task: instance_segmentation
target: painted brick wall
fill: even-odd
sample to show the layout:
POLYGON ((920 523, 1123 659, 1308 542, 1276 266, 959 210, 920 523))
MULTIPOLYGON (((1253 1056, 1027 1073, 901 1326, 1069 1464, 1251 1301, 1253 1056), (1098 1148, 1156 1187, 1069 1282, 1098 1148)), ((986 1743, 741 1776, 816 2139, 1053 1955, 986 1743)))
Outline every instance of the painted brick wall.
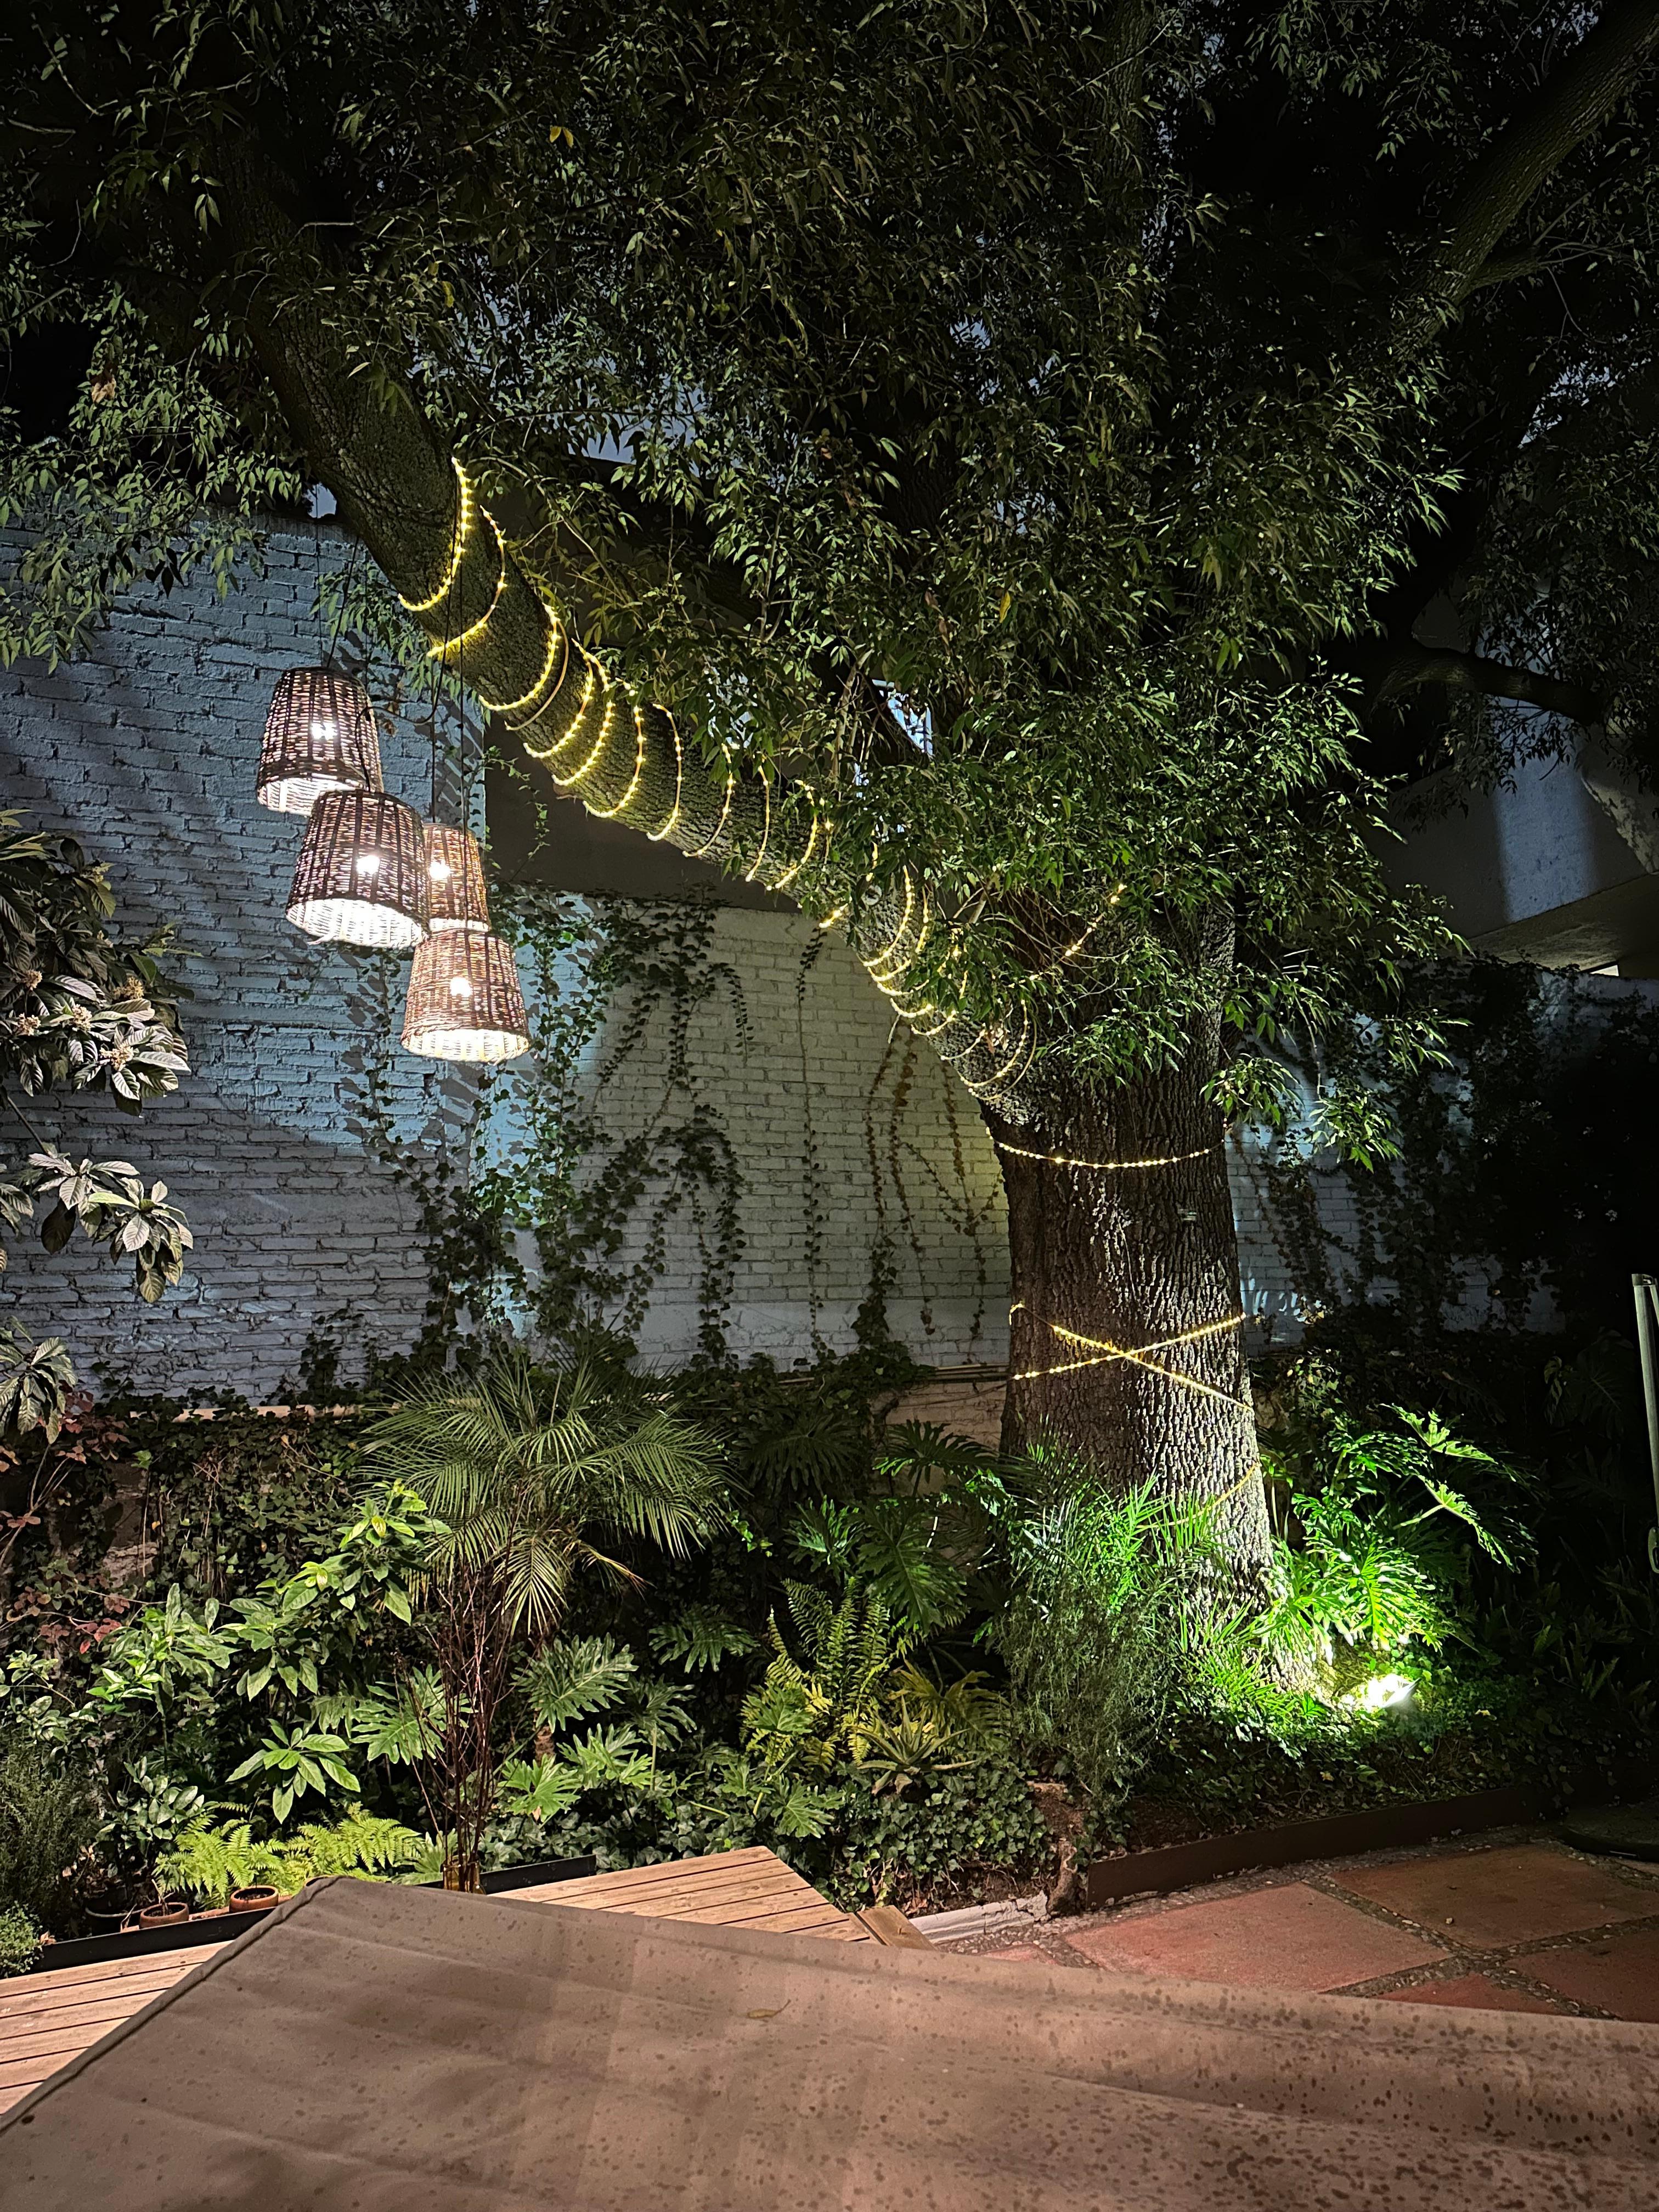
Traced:
MULTIPOLYGON (((101 1255, 17 1251, 0 1291, 35 1334, 62 1334, 84 1366, 184 1393, 276 1391, 312 1329, 367 1330, 387 1350, 406 1345, 420 1326, 428 1284, 412 1200, 364 1143, 359 1117, 373 966, 301 939, 282 915, 301 825, 256 805, 252 779, 264 709, 278 670, 316 657, 317 545, 309 529, 272 537, 262 574, 221 601, 207 581, 132 599, 84 659, 52 672, 34 665, 0 674, 0 798, 45 823, 71 828, 111 868, 125 922, 171 918, 189 955, 186 1027, 196 1073, 179 1095, 133 1121, 103 1104, 42 1101, 39 1122, 78 1155, 124 1157, 169 1181, 198 1237, 192 1266, 161 1309, 144 1310, 101 1255)), ((732 1139, 744 1179, 744 1243, 729 1327, 734 1349, 805 1358, 815 1336, 845 1346, 878 1236, 890 1238, 899 1273, 890 1314, 899 1334, 932 1363, 997 1360, 1006 1349, 1006 1256, 995 1157, 967 1101, 926 1049, 890 1039, 890 1012, 841 940, 831 939, 811 969, 800 1024, 796 986, 811 926, 794 915, 723 909, 713 950, 738 974, 750 1024, 746 1054, 718 1004, 701 1013, 693 1042, 701 1085, 732 1139), (808 1098, 818 1174, 805 1170, 808 1098)), ((397 1054, 393 1102, 400 1140, 416 1147, 471 1112, 470 1078, 397 1054)), ((1261 1317, 1289 1311, 1292 1291, 1242 1158, 1235 1162, 1247 1310, 1261 1317)), ((653 1357, 682 1356, 696 1337, 695 1267, 683 1234, 652 1304, 642 1342, 653 1357)), ((656 1109, 666 1044, 653 1035, 611 1101, 621 1121, 656 1109)), ((418 802, 428 775, 424 746, 405 728, 386 743, 387 786, 418 802)))

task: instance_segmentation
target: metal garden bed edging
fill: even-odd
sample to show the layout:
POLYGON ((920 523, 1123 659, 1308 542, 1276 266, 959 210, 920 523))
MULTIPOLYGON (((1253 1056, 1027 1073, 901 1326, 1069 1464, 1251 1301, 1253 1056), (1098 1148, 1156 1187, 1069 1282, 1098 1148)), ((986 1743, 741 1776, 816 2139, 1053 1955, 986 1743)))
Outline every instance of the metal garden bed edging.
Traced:
MULTIPOLYGON (((210 1911, 165 1927, 113 1930, 108 1933, 46 1944, 29 1972, 43 1972, 234 1941, 277 1907, 270 1905, 246 1911, 210 1911)), ((488 1895, 505 1893, 520 1888, 586 1877, 596 1871, 596 1860, 591 1855, 502 1869, 484 1874, 483 1892, 488 1895)), ((441 1883, 426 1883, 414 1887, 441 1889, 441 1883)))

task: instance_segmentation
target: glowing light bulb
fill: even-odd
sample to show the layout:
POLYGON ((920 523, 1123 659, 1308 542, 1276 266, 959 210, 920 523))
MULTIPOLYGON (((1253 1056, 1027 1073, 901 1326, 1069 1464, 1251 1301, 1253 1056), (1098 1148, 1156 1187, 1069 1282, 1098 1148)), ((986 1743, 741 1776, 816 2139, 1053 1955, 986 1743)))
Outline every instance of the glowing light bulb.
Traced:
POLYGON ((333 738, 337 735, 337 725, 333 720, 325 719, 312 720, 309 727, 310 735, 313 739, 325 740, 333 738))
POLYGON ((473 986, 470 979, 463 975, 457 975, 450 980, 448 987, 451 996, 459 1000, 468 1000, 473 994, 473 986))
POLYGON ((428 873, 433 881, 441 883, 450 880, 454 872, 450 865, 441 859, 435 859, 429 863, 428 873))
POLYGON ((356 858, 355 865, 356 874, 366 878, 371 878, 379 873, 381 864, 380 858, 377 854, 365 853, 356 858))
POLYGON ((1341 1705, 1365 1712, 1405 1711, 1415 1703, 1416 1684, 1413 1679, 1396 1672, 1374 1677, 1338 1699, 1341 1705))

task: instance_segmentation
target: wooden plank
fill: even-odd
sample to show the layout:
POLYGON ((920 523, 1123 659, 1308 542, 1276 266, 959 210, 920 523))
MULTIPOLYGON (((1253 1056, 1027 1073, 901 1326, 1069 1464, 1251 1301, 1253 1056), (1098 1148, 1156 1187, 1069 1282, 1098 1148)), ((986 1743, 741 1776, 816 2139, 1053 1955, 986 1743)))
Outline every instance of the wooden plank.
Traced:
MULTIPOLYGON (((156 1953, 65 1968, 41 1970, 17 1978, 18 1990, 83 1984, 94 1979, 110 1979, 150 1973, 167 1967, 181 1973, 214 1955, 223 1944, 205 1944, 176 1952, 156 1953)), ((11 1990, 0 1994, 0 2006, 10 2000, 11 1990)))
POLYGON ((30 2085, 56 2071, 97 2040, 98 2036, 78 2041, 72 2041, 52 2051, 11 2060, 0 2060, 0 2090, 21 2084, 30 2085))
POLYGON ((801 1932, 846 1941, 873 1941, 870 1930, 828 1902, 805 1880, 763 1846, 605 1873, 562 1884, 544 1885, 515 1893, 520 1900, 638 1916, 670 1917, 696 1924, 749 1927, 773 1932, 801 1932))
POLYGON ((748 1851, 679 1862, 666 1862, 631 1869, 613 1869, 567 1881, 536 1886, 536 1893, 555 1891, 570 1893, 601 1892, 646 1892, 714 1881, 743 1880, 770 1875, 800 1882, 803 1878, 768 1851, 748 1851))
POLYGON ((114 2021, 131 2015, 173 1984, 171 1978, 154 1990, 142 1989, 129 1995, 112 1996, 76 2006, 61 2005, 43 2008, 33 2014, 19 2014, 0 2022, 0 2057, 13 2057, 17 2042, 42 2033, 87 2027, 95 2021, 114 2021))
POLYGON ((809 1887, 778 1887, 763 1890, 701 1895, 695 1891, 678 1893, 663 1902, 649 1902, 635 1898, 588 1899, 577 1908, 627 1915, 740 1922, 792 1910, 821 1908, 824 1903, 809 1887))
POLYGON ((629 1868, 608 1869, 557 1887, 575 1887, 599 1883, 647 1884, 659 1881, 699 1877, 707 1874, 738 1871, 756 1868, 780 1869, 793 1873, 775 1855, 763 1847, 746 1847, 742 1850, 683 1859, 661 1861, 629 1868))
POLYGON ((37 2034, 15 2037, 0 2048, 0 2068, 44 2059, 47 2062, 47 2070, 54 2069, 88 2048, 133 2013, 118 2013, 98 2022, 45 2029, 37 2034))
POLYGON ((168 1977, 154 1981, 126 1984, 118 1990, 70 2002, 63 1992, 48 1994, 33 2008, 15 2009, 0 2017, 0 2048, 15 2034, 36 2033, 42 2020, 56 2018, 72 2019, 106 2014, 125 2016, 149 2003, 154 1997, 173 1987, 179 1977, 168 1977))
POLYGON ((810 1889, 803 1877, 778 1859, 764 1857, 727 1867, 720 1863, 668 1865, 639 1869, 622 1869, 557 1884, 538 1885, 538 1893, 648 1896, 681 1889, 703 1890, 766 1882, 781 1882, 810 1889))
POLYGON ((12 2020, 29 2018, 41 2011, 60 2007, 146 2001, 142 1994, 169 1987, 189 1967, 152 1962, 150 1972, 101 1978, 82 1984, 58 1978, 36 1990, 27 1982, 0 2001, 0 2036, 12 2020))
POLYGON ((24 1978, 0 2000, 0 2112, 8 2109, 40 2083, 173 1986, 205 1958, 224 1947, 217 1944, 170 1954, 94 1965, 24 1978))
POLYGON ((807 1899, 787 1904, 759 1904, 746 1909, 718 1905, 687 1908, 672 1915, 656 1916, 673 1918, 682 1922, 709 1925, 765 1926, 778 1929, 793 1929, 805 1922, 821 1925, 828 1915, 839 1921, 845 1917, 823 1899, 811 1894, 807 1899))
MULTIPOLYGON (((685 1911, 726 1905, 736 1912, 756 1904, 787 1904, 811 1899, 814 1892, 777 1884, 769 1887, 720 1891, 710 1896, 693 1889, 664 1893, 656 1897, 633 1895, 592 1897, 571 1901, 572 1908, 673 1918, 685 1911)), ((536 1901, 556 1905, 562 1901, 553 1897, 536 1901)))
POLYGON ((878 1942, 889 1947, 917 1948, 931 1950, 933 1947, 929 1939, 914 1926, 902 1911, 891 1905, 877 1903, 860 1909, 855 1915, 878 1942))
POLYGON ((571 1904, 580 1908, 641 1911, 670 1917, 684 1905, 729 1902, 737 1905, 758 1898, 812 1898, 818 1894, 808 1885, 784 1873, 769 1874, 763 1870, 725 1881, 706 1878, 695 1882, 653 1885, 644 1890, 617 1887, 563 1898, 556 1890, 582 1890, 584 1884, 573 1884, 533 1893, 540 1902, 571 1904))

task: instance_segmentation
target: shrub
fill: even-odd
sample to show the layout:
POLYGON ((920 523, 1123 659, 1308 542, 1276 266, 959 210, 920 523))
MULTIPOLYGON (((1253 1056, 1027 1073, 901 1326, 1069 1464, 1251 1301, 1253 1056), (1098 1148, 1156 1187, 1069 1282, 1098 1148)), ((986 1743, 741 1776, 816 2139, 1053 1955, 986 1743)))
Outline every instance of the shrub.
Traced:
POLYGON ((0 1978, 29 1972, 38 1958, 40 1948, 40 1930, 32 1917, 20 1905, 0 1905, 0 1978))
POLYGON ((50 1923, 60 1913, 65 1894, 74 1882, 80 1862, 97 1833, 98 1818, 86 1778, 73 1764, 53 1759, 45 1747, 13 1731, 0 1736, 0 1899, 21 1908, 40 1923, 50 1923))
POLYGON ((838 1901, 857 1905, 872 1897, 896 1902, 903 1910, 936 1909, 954 1900, 982 1899, 990 1877, 1000 1876, 1039 1886, 1053 1856, 1053 1842, 1024 1777, 1010 1764, 986 1759, 957 1771, 941 1772, 913 1796, 877 1791, 856 1771, 848 1784, 837 1849, 825 1885, 838 1901))
POLYGON ((1155 1499, 1149 1486, 1112 1496, 1058 1456, 1038 1455, 1048 1480, 1029 1517, 1012 1533, 1013 1590, 994 1635, 1010 1669, 1018 1726, 1030 1748, 1069 1767, 1098 1808, 1122 1795, 1167 1714, 1206 1669, 1207 1637, 1222 1630, 1219 1564, 1201 1514, 1155 1499))

